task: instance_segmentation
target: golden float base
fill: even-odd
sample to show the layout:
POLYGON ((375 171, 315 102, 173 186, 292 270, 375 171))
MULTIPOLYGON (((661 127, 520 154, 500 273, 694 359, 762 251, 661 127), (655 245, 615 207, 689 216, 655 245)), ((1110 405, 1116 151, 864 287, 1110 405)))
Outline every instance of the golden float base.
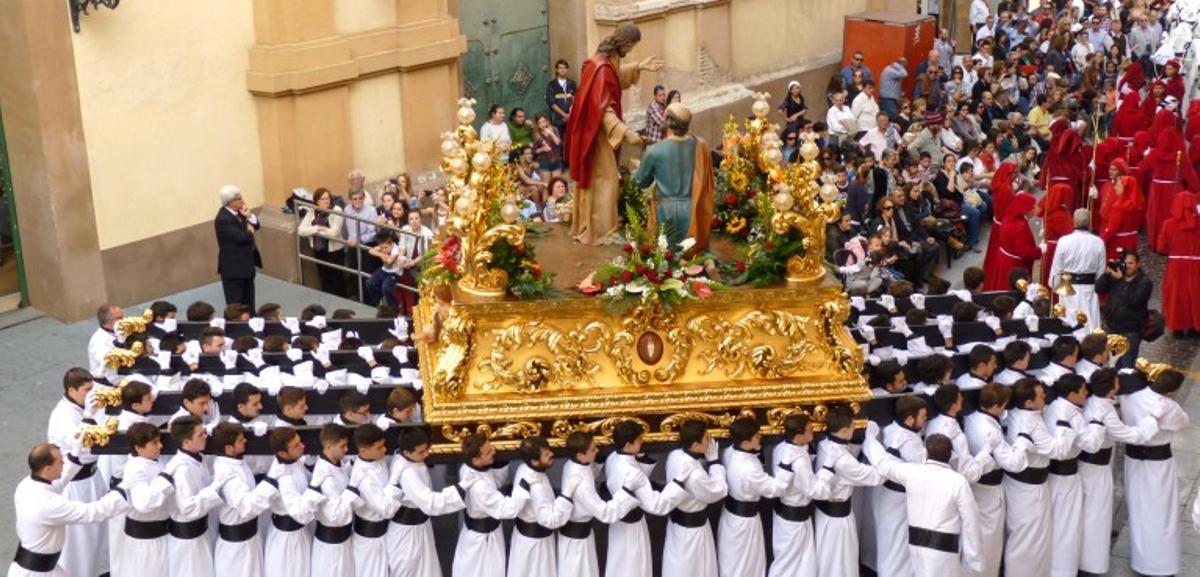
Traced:
MULTIPOLYGON (((456 302, 442 319, 437 342, 418 344, 425 393, 424 416, 433 429, 436 453, 454 453, 465 434, 480 432, 490 435, 498 449, 512 449, 524 435, 543 435, 558 447, 573 430, 592 430, 603 440, 617 421, 632 417, 645 423, 648 441, 670 441, 682 420, 694 418, 711 423, 715 436, 723 436, 731 419, 753 412, 770 434, 780 432, 783 418, 795 411, 808 411, 818 423, 823 421, 826 402, 857 402, 871 396, 861 376, 862 354, 844 327, 849 310, 845 295, 836 287, 809 286, 803 290, 779 289, 718 291, 709 299, 688 303, 668 312, 645 300, 622 315, 610 313, 600 297, 532 301, 456 302)), ((416 326, 430 326, 436 300, 428 292, 415 313, 416 326)))

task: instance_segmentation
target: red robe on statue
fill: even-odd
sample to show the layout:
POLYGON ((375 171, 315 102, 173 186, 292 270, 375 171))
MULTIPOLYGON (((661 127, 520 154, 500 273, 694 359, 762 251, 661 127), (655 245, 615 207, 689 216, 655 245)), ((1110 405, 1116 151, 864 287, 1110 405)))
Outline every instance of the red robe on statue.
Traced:
POLYGON ((1044 180, 1043 185, 1047 189, 1056 184, 1065 184, 1073 188, 1069 206, 1073 210, 1079 207, 1082 202, 1084 188, 1088 182, 1088 166, 1091 159, 1084 155, 1079 133, 1069 125, 1069 121, 1061 117, 1051 125, 1052 138, 1050 149, 1047 153, 1043 164, 1044 180))
POLYGON ((579 188, 590 188, 591 182, 592 162, 590 158, 597 134, 601 129, 606 110, 611 108, 619 118, 623 119, 621 105, 621 88, 618 72, 606 54, 597 54, 585 60, 569 117, 567 133, 567 155, 571 176, 579 188))
POLYGON ((1182 133, 1179 129, 1174 113, 1168 110, 1163 110, 1155 117, 1154 132, 1156 144, 1138 165, 1143 179, 1149 179, 1147 197, 1146 226, 1148 239, 1157 239, 1162 224, 1169 216, 1175 194, 1183 188, 1191 190, 1197 189, 1197 178, 1189 156, 1185 150, 1182 133))
POLYGON ((1014 162, 1003 162, 997 169, 991 181, 990 189, 993 202, 992 206, 993 216, 993 221, 984 260, 983 269, 987 270, 995 258, 999 228, 1009 205, 1015 194, 1013 183, 1018 167, 1014 162))
POLYGON ((1181 191, 1175 198, 1172 208, 1172 217, 1163 223, 1157 243, 1157 250, 1168 255, 1168 260, 1162 288, 1163 313, 1167 329, 1174 331, 1191 330, 1200 330, 1200 277, 1200 219, 1197 215, 1197 204, 1200 200, 1197 195, 1189 191, 1181 191))
POLYGON ((1040 283, 1044 286, 1049 286, 1048 282, 1049 274, 1057 247, 1058 240, 1074 231, 1073 226, 1072 210, 1070 206, 1070 196, 1074 193, 1068 185, 1062 184, 1053 184, 1038 205, 1038 216, 1043 219, 1043 235, 1046 248, 1042 261, 1040 283))
POLYGON ((1022 193, 1016 195, 1008 207, 1008 213, 999 230, 992 233, 998 237, 997 254, 992 267, 987 268, 983 287, 984 291, 1009 290, 1008 275, 1012 269, 1020 267, 1032 271, 1034 263, 1042 256, 1042 252, 1035 242, 1034 235, 1025 216, 1036 207, 1037 201, 1033 196, 1022 193))
POLYGON ((1136 251, 1138 243, 1138 233, 1144 218, 1145 200, 1136 178, 1132 176, 1128 165, 1122 159, 1118 159, 1111 164, 1121 172, 1119 179, 1123 188, 1119 194, 1115 182, 1106 182, 1100 192, 1103 226, 1100 230, 1100 237, 1105 243, 1108 260, 1117 259, 1119 250, 1136 251))

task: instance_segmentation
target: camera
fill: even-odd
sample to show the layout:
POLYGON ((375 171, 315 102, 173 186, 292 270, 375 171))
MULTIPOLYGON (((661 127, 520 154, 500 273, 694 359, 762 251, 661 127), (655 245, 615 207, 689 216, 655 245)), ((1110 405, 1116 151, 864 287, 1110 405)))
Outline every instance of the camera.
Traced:
POLYGON ((1114 270, 1119 272, 1124 273, 1125 264, 1123 258, 1116 259, 1107 261, 1106 265, 1108 269, 1114 270))

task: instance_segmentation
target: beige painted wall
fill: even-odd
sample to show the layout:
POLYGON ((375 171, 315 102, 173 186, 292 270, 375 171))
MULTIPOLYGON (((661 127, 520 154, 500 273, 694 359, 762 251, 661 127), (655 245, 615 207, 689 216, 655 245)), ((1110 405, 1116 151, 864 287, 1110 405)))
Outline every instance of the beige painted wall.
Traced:
POLYGON ((349 98, 352 144, 354 165, 367 175, 369 180, 374 181, 393 176, 404 170, 405 152, 402 117, 403 111, 400 84, 400 76, 397 72, 359 80, 351 85, 349 98))
POLYGON ((349 34, 382 28, 396 24, 396 2, 389 0, 335 0, 334 5, 335 30, 340 34, 349 34))
POLYGON ((226 182, 240 185, 250 206, 262 204, 263 173, 255 104, 245 85, 249 48, 255 43, 252 4, 244 0, 207 0, 201 13, 194 3, 126 0, 117 11, 98 10, 86 17, 84 32, 72 37, 100 248, 106 249, 188 227, 212 218, 219 206, 217 191, 226 182))
POLYGON ((732 56, 733 75, 739 78, 771 71, 802 59, 841 50, 844 16, 865 10, 868 4, 867 0, 844 0, 836 2, 776 0, 736 0, 730 4, 733 29, 732 56))

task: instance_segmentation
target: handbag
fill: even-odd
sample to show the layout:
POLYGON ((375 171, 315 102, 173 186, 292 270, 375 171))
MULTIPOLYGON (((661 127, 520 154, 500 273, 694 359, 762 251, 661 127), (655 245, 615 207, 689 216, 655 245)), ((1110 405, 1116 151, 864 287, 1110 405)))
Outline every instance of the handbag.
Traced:
POLYGON ((1165 320, 1161 312, 1155 309, 1149 309, 1140 331, 1142 341, 1147 342, 1153 342, 1162 336, 1165 331, 1165 320))

